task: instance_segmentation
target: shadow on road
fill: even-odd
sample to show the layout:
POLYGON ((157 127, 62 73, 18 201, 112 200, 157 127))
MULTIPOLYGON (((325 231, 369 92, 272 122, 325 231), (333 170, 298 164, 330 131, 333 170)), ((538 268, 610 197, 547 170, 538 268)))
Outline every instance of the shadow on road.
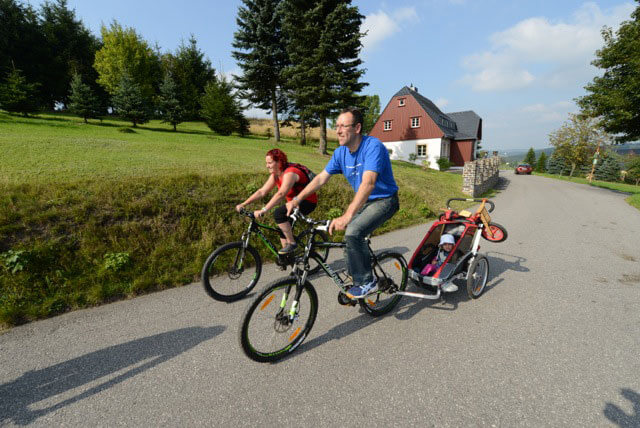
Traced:
POLYGON ((499 176, 496 184, 494 187, 495 190, 503 190, 507 189, 510 183, 510 180, 503 176, 499 176))
POLYGON ((225 330, 224 326, 190 327, 167 332, 112 346, 42 369, 26 372, 18 379, 0 386, 0 425, 11 424, 26 425, 49 413, 96 394, 160 364, 207 340, 214 338, 225 330), (29 408, 42 400, 51 399, 60 394, 66 394, 54 399, 57 403, 52 405, 51 402, 42 403, 35 409, 29 408), (97 384, 87 385, 97 381, 97 384))
POLYGON ((628 388, 621 388, 621 395, 632 403, 633 410, 631 414, 626 413, 623 409, 611 403, 607 403, 604 409, 603 414, 612 422, 621 427, 627 428, 628 427, 640 427, 640 394, 628 388))

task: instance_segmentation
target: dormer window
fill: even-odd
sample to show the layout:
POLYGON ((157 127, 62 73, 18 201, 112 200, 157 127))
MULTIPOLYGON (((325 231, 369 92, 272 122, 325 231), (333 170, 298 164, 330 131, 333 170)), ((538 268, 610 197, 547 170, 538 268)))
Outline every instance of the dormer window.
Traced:
POLYGON ((416 128, 420 127, 420 117, 412 117, 411 120, 411 128, 416 128))
POLYGON ((400 107, 405 106, 405 98, 400 98, 398 101, 398 106, 400 107))
POLYGON ((392 122, 391 120, 387 120, 383 122, 383 130, 386 131, 390 131, 392 128, 392 122))

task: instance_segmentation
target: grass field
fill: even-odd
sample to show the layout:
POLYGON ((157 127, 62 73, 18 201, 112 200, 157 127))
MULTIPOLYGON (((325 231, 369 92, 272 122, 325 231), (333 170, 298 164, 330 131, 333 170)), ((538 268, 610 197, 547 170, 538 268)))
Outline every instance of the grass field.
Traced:
POLYGON ((576 177, 571 177, 552 174, 534 172, 534 174, 546 177, 579 183, 608 189, 631 194, 626 200, 629 204, 640 210, 640 186, 629 184, 594 180, 590 183, 586 178, 576 177))
MULTIPOLYGON (((200 123, 182 123, 174 133, 169 125, 154 121, 126 133, 130 123, 110 120, 85 124, 78 117, 56 114, 47 114, 26 118, 0 113, 0 324, 13 325, 75 309, 95 305, 197 280, 202 264, 209 253, 223 243, 239 239, 247 222, 232 209, 261 185, 267 177, 264 159, 266 151, 277 145, 264 136, 217 136, 200 123)), ((412 164, 394 161, 394 173, 400 189, 401 210, 379 229, 379 233, 425 221, 443 208, 447 197, 462 197, 460 175, 422 169, 412 164)), ((314 218, 327 218, 332 210, 343 210, 354 194, 342 176, 337 176, 321 190, 319 206, 313 214, 314 218)), ((313 141, 302 147, 294 138, 277 144, 292 160, 305 164, 318 173, 324 168, 330 156, 319 154, 313 141)), ((261 247, 263 257, 268 260, 272 257, 261 247)), ((336 141, 329 141, 329 151, 336 147, 336 141)))

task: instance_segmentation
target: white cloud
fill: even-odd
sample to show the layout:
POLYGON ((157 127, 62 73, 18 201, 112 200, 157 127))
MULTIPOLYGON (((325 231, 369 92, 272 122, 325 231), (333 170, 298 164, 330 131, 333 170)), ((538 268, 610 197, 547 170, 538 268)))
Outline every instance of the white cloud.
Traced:
POLYGON ((407 7, 398 9, 390 15, 383 11, 379 11, 366 16, 361 27, 361 31, 366 33, 362 40, 363 48, 363 52, 371 51, 378 44, 382 41, 390 37, 401 30, 401 24, 408 22, 414 22, 418 20, 418 16, 414 7, 407 7))
POLYGON ((448 105, 450 101, 448 99, 441 97, 435 101, 436 106, 442 110, 443 109, 448 105))
POLYGON ((594 52, 604 44, 600 32, 603 25, 615 27, 623 20, 628 19, 634 8, 634 4, 626 3, 612 9, 605 13, 594 3, 584 3, 573 15, 569 22, 559 21, 555 22, 543 17, 534 17, 526 19, 507 29, 493 34, 490 38, 491 48, 486 51, 467 56, 462 62, 464 67, 470 70, 460 81, 476 91, 494 91, 518 89, 536 84, 553 87, 561 86, 570 82, 584 81, 585 76, 593 76, 594 70, 590 63, 594 56, 594 52))
POLYGON ((547 104, 539 103, 525 106, 520 109, 529 123, 533 122, 538 123, 555 123, 565 121, 568 117, 568 113, 576 110, 575 104, 567 101, 562 101, 552 104, 547 104))

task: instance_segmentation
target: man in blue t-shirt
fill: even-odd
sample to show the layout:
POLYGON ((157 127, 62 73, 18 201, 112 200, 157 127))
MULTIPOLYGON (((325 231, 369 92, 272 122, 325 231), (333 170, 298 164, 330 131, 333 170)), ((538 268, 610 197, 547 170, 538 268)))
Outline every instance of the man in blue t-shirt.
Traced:
POLYGON ((342 111, 336 122, 336 127, 339 145, 326 167, 291 201, 287 203, 288 215, 308 195, 316 191, 334 175, 339 173, 343 174, 356 193, 343 215, 333 220, 328 228, 331 235, 334 230, 346 230, 345 234, 347 270, 353 279, 353 286, 347 292, 348 297, 358 299, 377 291, 377 282, 371 270, 371 260, 368 248, 364 238, 396 213, 400 207, 397 194, 398 188, 395 182, 387 149, 377 138, 361 135, 363 120, 360 110, 350 108, 342 111))

